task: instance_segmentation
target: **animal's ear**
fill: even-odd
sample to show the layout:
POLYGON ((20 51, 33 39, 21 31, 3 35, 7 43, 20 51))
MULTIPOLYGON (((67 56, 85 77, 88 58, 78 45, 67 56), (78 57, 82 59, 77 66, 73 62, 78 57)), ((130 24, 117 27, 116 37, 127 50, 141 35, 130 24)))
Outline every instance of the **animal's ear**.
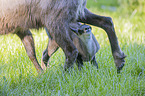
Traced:
POLYGON ((74 33, 78 34, 78 29, 76 29, 70 26, 70 28, 74 33))

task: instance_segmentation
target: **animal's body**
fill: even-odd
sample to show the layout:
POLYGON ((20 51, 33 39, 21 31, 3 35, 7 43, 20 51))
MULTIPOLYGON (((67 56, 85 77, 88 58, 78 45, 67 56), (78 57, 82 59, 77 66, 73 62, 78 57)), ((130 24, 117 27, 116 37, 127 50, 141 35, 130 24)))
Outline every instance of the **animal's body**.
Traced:
POLYGON ((46 27, 55 41, 63 50, 65 54, 66 58, 65 62, 64 69, 66 69, 72 66, 76 59, 78 55, 78 51, 76 47, 74 45, 71 39, 71 38, 74 33, 71 33, 70 29, 69 28, 69 23, 78 21, 86 23, 103 28, 107 33, 110 41, 112 51, 116 66, 118 70, 118 71, 122 69, 123 66, 125 61, 124 60, 125 56, 123 52, 121 50, 118 43, 117 37, 115 33, 113 23, 110 17, 99 16, 92 13, 85 7, 86 5, 86 0, 0 0, 0 33, 1 35, 10 33, 14 33, 18 35, 22 41, 29 57, 35 66, 38 72, 42 71, 42 69, 37 60, 35 55, 35 51, 34 42, 32 36, 32 35, 29 29, 31 28, 35 28, 46 27))

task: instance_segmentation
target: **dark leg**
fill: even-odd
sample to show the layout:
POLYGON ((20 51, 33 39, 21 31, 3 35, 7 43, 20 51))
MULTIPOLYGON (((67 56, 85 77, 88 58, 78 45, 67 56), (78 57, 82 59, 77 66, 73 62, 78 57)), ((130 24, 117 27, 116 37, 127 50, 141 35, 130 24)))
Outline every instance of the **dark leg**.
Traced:
POLYGON ((83 66, 83 61, 80 54, 79 53, 76 61, 79 71, 80 69, 81 71, 81 67, 83 66))
POLYGON ((53 35, 52 36, 54 37, 51 37, 55 40, 59 47, 61 47, 63 51, 64 52, 66 57, 64 66, 64 70, 66 70, 72 67, 74 63, 75 62, 78 55, 78 51, 74 44, 73 43, 73 42, 70 38, 70 33, 68 33, 72 31, 68 29, 70 28, 69 27, 68 24, 56 24, 60 26, 58 26, 52 31, 53 35))
POLYGON ((68 41, 70 42, 65 42, 62 44, 61 42, 59 45, 63 50, 65 54, 66 58, 65 60, 64 69, 65 71, 70 68, 73 67, 74 62, 76 61, 78 55, 78 51, 72 42, 68 41))
POLYGON ((31 32, 28 30, 24 31, 20 31, 16 33, 22 41, 26 50, 27 53, 30 59, 33 63, 38 73, 41 73, 39 72, 43 71, 36 58, 35 50, 34 43, 34 42, 31 32))
POLYGON ((96 60, 95 55, 91 61, 91 64, 95 66, 96 66, 97 70, 98 68, 98 64, 96 60))
POLYGON ((43 69, 46 69, 46 67, 49 67, 49 60, 52 55, 57 51, 59 47, 55 41, 50 39, 49 40, 47 48, 43 51, 43 53, 41 61, 41 65, 43 69))
POLYGON ((113 23, 111 18, 109 17, 102 16, 96 15, 92 13, 87 9, 85 7, 84 13, 85 11, 85 15, 84 17, 80 17, 80 19, 78 21, 89 24, 99 27, 105 30, 108 36, 111 46, 112 53, 114 58, 114 62, 115 62, 117 69, 117 73, 118 71, 118 74, 123 67, 125 62, 124 58, 125 60, 126 55, 122 52, 118 43, 117 37, 115 32, 113 23))

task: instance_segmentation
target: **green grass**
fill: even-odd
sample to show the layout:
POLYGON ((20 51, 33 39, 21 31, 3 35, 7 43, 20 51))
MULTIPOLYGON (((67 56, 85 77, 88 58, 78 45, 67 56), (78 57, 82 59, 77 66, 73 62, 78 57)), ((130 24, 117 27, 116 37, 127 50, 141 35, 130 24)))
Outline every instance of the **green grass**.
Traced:
MULTIPOLYGON (((6 96, 4 95, 13 96, 23 95, 26 96, 34 96, 32 95, 41 96, 45 96, 44 95, 48 96, 52 95, 53 96, 95 96, 106 95, 111 96, 109 95, 116 96, 145 96, 145 27, 145 17, 144 10, 140 11, 140 7, 145 3, 136 3, 140 6, 137 6, 133 3, 129 3, 130 5, 124 0, 115 0, 115 2, 112 0, 106 1, 108 0, 88 0, 87 7, 93 12, 100 15, 111 16, 114 22, 115 27, 121 49, 128 55, 126 59, 125 66, 122 71, 121 74, 117 74, 114 62, 112 56, 109 42, 106 33, 101 29, 93 26, 93 32, 95 36, 100 44, 101 48, 97 54, 96 53, 97 60, 99 64, 99 70, 98 70, 88 62, 85 63, 83 69, 79 72, 75 64, 73 69, 68 72, 64 72, 63 67, 65 58, 64 54, 60 48, 56 53, 51 59, 50 63, 51 67, 47 69, 45 73, 41 75, 38 75, 34 66, 28 57, 20 40, 17 36, 12 34, 0 36, 0 96, 6 96), (112 8, 112 5, 115 10, 111 10, 108 8, 112 8), (123 4, 125 5, 123 10, 123 4), (106 7, 100 7, 104 5, 106 7), (131 8, 127 6, 132 6, 131 8)), ((32 30, 35 42, 36 48, 37 57, 40 63, 41 61, 41 56, 43 51, 47 45, 48 39, 44 30, 40 29, 41 30, 32 30)), ((142 2, 141 0, 137 0, 135 1, 142 2)), ((130 2, 132 0, 127 0, 130 2)))

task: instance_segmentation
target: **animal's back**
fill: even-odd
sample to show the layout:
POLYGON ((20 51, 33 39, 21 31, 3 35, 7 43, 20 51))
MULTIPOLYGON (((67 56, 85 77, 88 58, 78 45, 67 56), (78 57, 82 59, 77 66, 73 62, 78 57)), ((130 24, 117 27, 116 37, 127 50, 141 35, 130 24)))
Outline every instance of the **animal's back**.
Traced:
POLYGON ((25 29, 34 28, 38 28, 43 26, 43 25, 52 29, 54 27, 59 26, 58 21, 61 22, 61 26, 65 22, 77 19, 78 15, 81 14, 81 10, 83 10, 85 6, 86 0, 0 0, 0 34, 6 34, 15 32, 15 29, 18 27, 25 29))
POLYGON ((2 12, 0 15, 0 16, 6 14, 4 13, 8 10, 16 9, 17 7, 18 6, 24 4, 27 4, 25 2, 27 1, 25 0, 0 0, 0 12, 2 12))
POLYGON ((23 6, 26 6, 31 3, 30 2, 29 0, 0 0, 0 34, 4 34, 13 33, 18 26, 18 24, 22 23, 22 21, 24 22, 25 20, 24 17, 25 19, 24 15, 26 11, 23 6))

